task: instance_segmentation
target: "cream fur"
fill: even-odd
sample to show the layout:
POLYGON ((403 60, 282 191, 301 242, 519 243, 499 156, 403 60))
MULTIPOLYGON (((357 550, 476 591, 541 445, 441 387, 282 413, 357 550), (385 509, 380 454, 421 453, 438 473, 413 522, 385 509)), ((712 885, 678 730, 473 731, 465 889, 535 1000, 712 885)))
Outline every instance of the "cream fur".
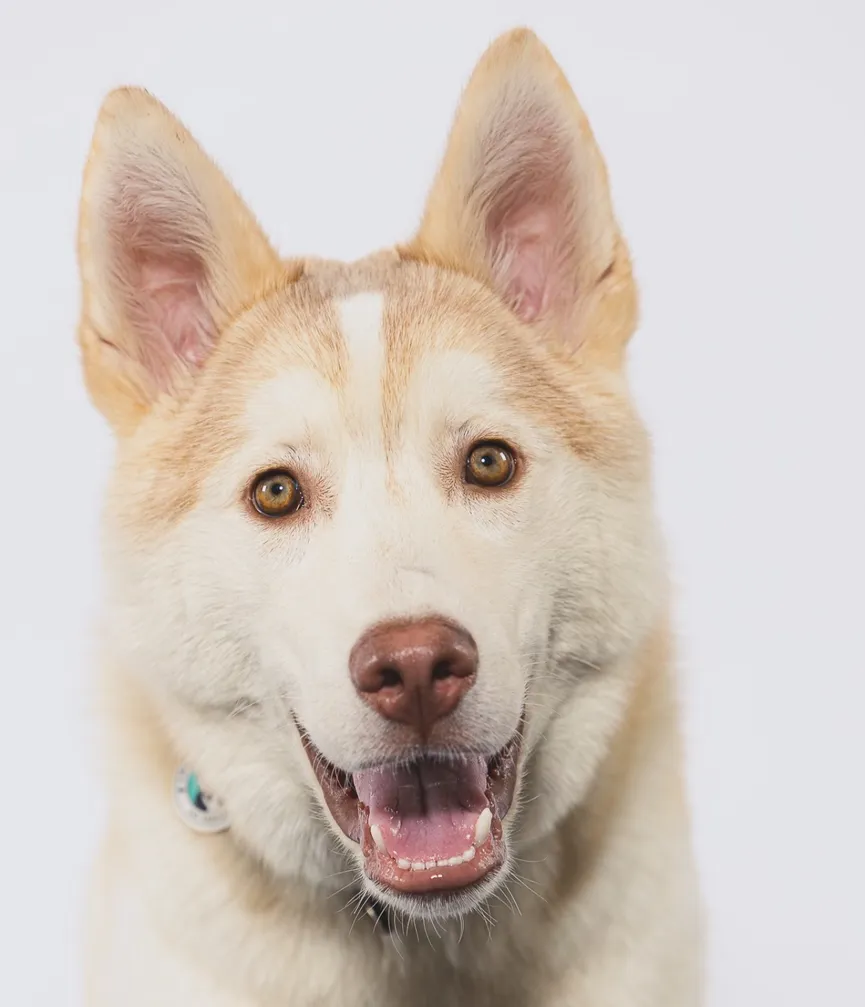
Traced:
POLYGON ((100 117, 84 187, 80 253, 85 296, 81 336, 88 385, 118 433, 117 465, 105 512, 106 603, 103 670, 110 825, 93 880, 88 933, 88 1007, 251 1007, 455 1005, 534 1007, 696 1007, 701 1001, 699 903, 691 853, 661 545, 653 516, 647 440, 629 399, 620 359, 635 322, 636 295, 626 249, 610 209, 604 167, 582 112, 547 50, 528 32, 514 32, 494 43, 471 79, 418 236, 405 247, 355 264, 279 262, 252 217, 185 130, 154 100, 139 91, 116 92, 100 117), (300 722, 329 761, 349 771, 395 750, 401 736, 357 698, 347 675, 347 655, 360 634, 381 620, 432 613, 467 625, 481 653, 477 684, 447 721, 445 743, 493 753, 509 741, 525 708, 526 729, 518 798, 504 822, 510 855, 504 874, 445 914, 391 899, 399 927, 387 936, 359 911, 369 893, 356 848, 329 819, 294 721, 300 722), (461 482, 460 460, 473 441, 494 436, 518 445, 525 462, 518 481, 498 495, 471 494, 461 482), (171 806, 171 779, 182 761, 226 802, 233 827, 217 837, 189 832, 171 806), (251 513, 244 496, 251 478, 274 465, 291 468, 303 485, 308 504, 289 520, 268 523, 251 513), (543 189, 520 186, 539 156, 552 175, 543 189))

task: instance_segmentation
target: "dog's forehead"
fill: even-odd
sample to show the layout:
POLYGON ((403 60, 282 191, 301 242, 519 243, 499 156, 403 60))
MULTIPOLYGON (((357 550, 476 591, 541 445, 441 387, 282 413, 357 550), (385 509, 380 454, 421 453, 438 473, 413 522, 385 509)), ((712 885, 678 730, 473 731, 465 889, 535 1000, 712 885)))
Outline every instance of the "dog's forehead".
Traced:
POLYGON ((459 410, 491 401, 495 391, 523 373, 514 358, 515 344, 507 329, 507 318, 492 298, 471 290, 468 279, 408 268, 372 276, 362 272, 353 283, 345 272, 317 273, 254 310, 243 324, 243 330, 221 366, 221 384, 241 382, 245 392, 243 419, 250 433, 261 433, 264 428, 285 425, 310 431, 338 422, 350 435, 392 442, 414 399, 430 399, 459 410))
POLYGON ((410 419, 434 421, 449 410, 458 423, 501 403, 559 437, 576 454, 597 464, 641 463, 645 456, 644 438, 621 375, 550 349, 540 334, 520 325, 499 298, 476 280, 452 271, 381 255, 354 265, 324 262, 307 269, 304 279, 261 305, 246 319, 250 343, 223 368, 224 388, 232 398, 242 385, 245 394, 243 415, 246 420, 289 415, 310 429, 329 401, 340 405, 328 415, 354 436, 380 435, 387 450, 410 432, 410 419))

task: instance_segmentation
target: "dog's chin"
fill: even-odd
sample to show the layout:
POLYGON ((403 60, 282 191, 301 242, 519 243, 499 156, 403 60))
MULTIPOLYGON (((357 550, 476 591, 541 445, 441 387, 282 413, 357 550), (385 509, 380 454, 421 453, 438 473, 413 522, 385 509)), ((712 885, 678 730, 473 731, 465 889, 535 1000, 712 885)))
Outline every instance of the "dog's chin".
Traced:
POLYGON ((304 745, 321 791, 322 798, 337 825, 356 846, 368 892, 385 905, 404 915, 434 919, 464 915, 486 901, 508 873, 508 848, 503 822, 512 804, 519 775, 522 731, 518 729, 509 742, 491 757, 470 753, 430 751, 348 772, 328 762, 303 730, 304 745))

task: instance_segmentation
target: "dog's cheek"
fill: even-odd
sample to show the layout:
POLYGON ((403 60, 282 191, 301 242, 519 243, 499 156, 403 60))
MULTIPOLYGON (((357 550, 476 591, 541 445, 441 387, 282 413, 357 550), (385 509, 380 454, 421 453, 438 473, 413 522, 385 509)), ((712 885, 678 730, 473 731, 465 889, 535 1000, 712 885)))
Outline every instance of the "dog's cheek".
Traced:
POLYGON ((555 477, 546 488, 545 535, 537 540, 540 554, 536 582, 544 584, 549 607, 536 618, 545 620, 547 634, 544 658, 538 665, 528 688, 527 772, 522 792, 526 799, 520 817, 522 838, 529 840, 548 833, 567 811, 583 800, 596 770, 596 759, 621 716, 627 689, 626 669, 632 653, 662 611, 666 593, 659 538, 646 487, 562 458, 555 467, 555 477))
POLYGON ((141 537, 133 541, 109 530, 107 573, 112 648, 131 669, 169 692, 196 705, 224 706, 239 698, 260 698, 262 691, 254 641, 255 618, 262 603, 261 590, 255 574, 255 546, 242 522, 228 514, 216 521, 212 515, 193 513, 159 539, 141 537))
POLYGON ((598 667, 618 659, 639 642, 666 601, 662 545, 652 505, 649 479, 587 463, 569 456, 558 459, 545 494, 550 502, 545 513, 543 576, 553 597, 551 628, 554 661, 582 660, 598 667))

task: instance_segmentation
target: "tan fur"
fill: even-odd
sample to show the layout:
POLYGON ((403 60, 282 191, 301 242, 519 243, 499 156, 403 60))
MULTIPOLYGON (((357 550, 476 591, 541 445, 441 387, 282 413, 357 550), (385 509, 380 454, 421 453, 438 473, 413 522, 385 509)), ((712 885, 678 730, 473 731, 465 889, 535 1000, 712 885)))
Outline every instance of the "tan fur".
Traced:
POLYGON ((662 555, 652 511, 648 444, 620 369, 638 310, 628 254, 611 209, 604 165, 584 114, 550 54, 531 33, 518 30, 494 43, 471 78, 416 238, 354 264, 279 259, 238 197, 180 124, 142 91, 115 91, 102 109, 85 178, 79 248, 84 297, 80 336, 87 387, 118 433, 118 462, 105 510, 108 592, 102 677, 111 822, 92 885, 88 959, 88 1007, 251 1007, 457 1005, 476 1007, 696 1007, 701 1002, 699 910, 691 853, 662 555), (505 820, 513 878, 475 911, 387 936, 340 907, 358 891, 358 853, 325 813, 293 717, 337 766, 360 761, 402 741, 354 697, 343 662, 354 638, 377 619, 431 610, 467 623, 483 655, 478 685, 449 721, 452 735, 501 748, 526 704, 525 754, 517 804, 505 820), (479 156, 504 120, 514 129, 539 117, 567 153, 549 191, 566 205, 567 239, 554 250, 560 284, 527 321, 509 300, 510 248, 495 253, 484 214, 507 179, 480 170, 511 155, 479 156), (204 363, 155 356, 144 344, 150 320, 133 313, 137 264, 114 263, 111 240, 149 211, 110 196, 139 162, 190 242, 191 310, 201 312, 204 363), (459 458, 474 439, 502 436, 520 443, 526 460, 517 480, 493 500, 470 495, 460 480, 459 458), (178 819, 171 803, 171 777, 180 763, 192 765, 229 807, 233 828, 218 836, 197 836, 178 819), (309 503, 289 524, 269 524, 251 513, 246 494, 253 475, 278 464, 298 473, 309 503), (361 326, 381 308, 378 334, 361 326))

